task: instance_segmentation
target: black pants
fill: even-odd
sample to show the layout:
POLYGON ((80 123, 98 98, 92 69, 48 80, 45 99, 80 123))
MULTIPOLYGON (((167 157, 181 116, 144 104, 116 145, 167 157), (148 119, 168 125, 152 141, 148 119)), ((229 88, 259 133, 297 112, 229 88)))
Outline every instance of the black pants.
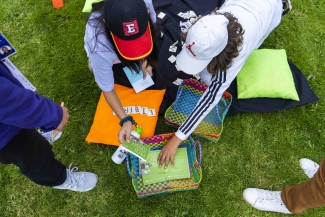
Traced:
POLYGON ((57 186, 63 184, 66 179, 66 166, 54 158, 54 155, 52 151, 52 148, 48 141, 35 130, 23 129, 19 134, 12 138, 9 142, 0 152, 0 162, 4 164, 13 164, 19 167, 21 173, 37 184, 47 186, 57 186))
MULTIPOLYGON (((132 88, 132 86, 125 73, 123 69, 126 66, 124 66, 120 63, 118 64, 114 64, 112 68, 113 69, 114 77, 114 82, 121 85, 131 88, 132 88)), ((153 68, 153 74, 152 78, 155 84, 146 89, 151 90, 157 90, 166 89, 166 82, 164 78, 162 76, 160 72, 157 68, 153 68)))

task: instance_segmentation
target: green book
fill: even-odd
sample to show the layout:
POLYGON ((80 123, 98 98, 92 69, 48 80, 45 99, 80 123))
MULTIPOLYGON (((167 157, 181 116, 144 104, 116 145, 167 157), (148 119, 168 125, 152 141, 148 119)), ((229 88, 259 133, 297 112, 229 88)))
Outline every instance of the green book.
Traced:
POLYGON ((139 163, 139 167, 140 165, 139 171, 142 175, 143 183, 146 185, 165 181, 179 179, 190 178, 190 172, 188 162, 187 148, 178 148, 175 154, 174 159, 174 166, 172 166, 170 162, 167 169, 164 169, 164 165, 159 169, 157 160, 161 150, 150 151, 147 158, 147 162, 141 161, 139 163))
POLYGON ((122 147, 127 150, 126 151, 131 153, 144 161, 146 161, 147 158, 151 147, 148 145, 144 144, 139 140, 135 139, 131 139, 129 144, 125 140, 122 145, 122 147))

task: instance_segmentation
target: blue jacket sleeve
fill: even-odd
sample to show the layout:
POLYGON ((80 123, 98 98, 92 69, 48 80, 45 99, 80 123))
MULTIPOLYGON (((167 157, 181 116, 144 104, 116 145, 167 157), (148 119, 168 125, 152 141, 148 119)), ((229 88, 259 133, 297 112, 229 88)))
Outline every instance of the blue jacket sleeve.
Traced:
POLYGON ((63 113, 62 109, 59 105, 44 97, 31 91, 13 84, 10 80, 0 76, 0 122, 6 124, 15 126, 21 128, 32 129, 37 127, 41 127, 45 130, 52 130, 56 128, 60 123, 62 119, 63 113))

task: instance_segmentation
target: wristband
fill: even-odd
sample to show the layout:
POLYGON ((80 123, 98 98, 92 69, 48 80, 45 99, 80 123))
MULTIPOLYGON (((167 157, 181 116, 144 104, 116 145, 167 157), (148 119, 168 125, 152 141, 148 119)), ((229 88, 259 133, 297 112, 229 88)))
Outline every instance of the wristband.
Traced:
POLYGON ((134 120, 132 116, 127 116, 120 120, 120 121, 119 125, 122 127, 124 123, 124 122, 131 121, 132 125, 138 126, 137 125, 137 124, 134 120))

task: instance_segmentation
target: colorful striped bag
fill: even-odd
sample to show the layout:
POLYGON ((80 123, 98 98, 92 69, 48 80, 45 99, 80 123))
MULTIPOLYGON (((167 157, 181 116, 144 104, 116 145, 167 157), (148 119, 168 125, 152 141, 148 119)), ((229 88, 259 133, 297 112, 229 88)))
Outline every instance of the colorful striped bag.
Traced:
MULTIPOLYGON (((179 127, 186 119, 190 114, 205 91, 208 86, 194 79, 185 79, 180 85, 178 89, 177 96, 175 101, 167 110, 165 114, 165 122, 167 125, 179 127)), ((201 122, 194 131, 193 134, 206 139, 216 144, 222 132, 223 121, 228 111, 232 101, 232 96, 229 92, 224 92, 223 96, 217 105, 201 122)))
MULTIPOLYGON (((131 154, 130 153, 126 159, 127 170, 129 174, 132 178, 132 183, 135 190, 139 198, 143 198, 159 194, 170 193, 179 191, 192 190, 197 189, 201 181, 202 177, 201 165, 202 159, 202 150, 201 145, 199 141, 194 141, 190 136, 190 139, 183 141, 178 147, 185 147, 187 151, 188 161, 190 174, 190 178, 165 181, 152 184, 145 185, 143 181, 142 176, 140 172, 139 158, 131 154)), ((151 150, 161 150, 166 143, 172 138, 174 134, 162 134, 149 137, 142 138, 143 142, 151 146, 151 150)))

